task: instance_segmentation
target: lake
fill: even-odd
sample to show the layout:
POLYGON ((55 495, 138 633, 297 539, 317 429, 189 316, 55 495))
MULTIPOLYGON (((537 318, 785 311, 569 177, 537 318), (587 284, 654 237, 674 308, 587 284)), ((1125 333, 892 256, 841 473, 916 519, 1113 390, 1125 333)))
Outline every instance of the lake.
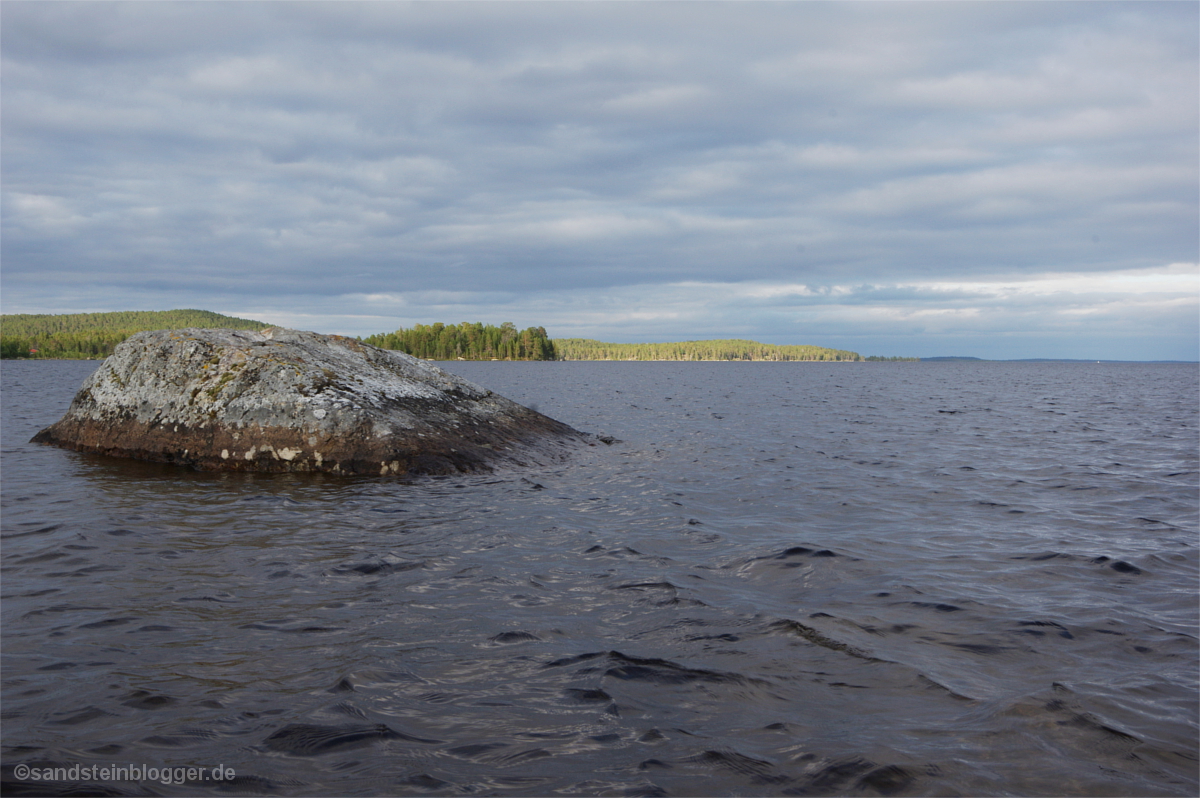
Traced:
POLYGON ((1124 796, 1197 794, 1199 391, 1195 364, 983 363, 447 363, 443 367, 582 430, 618 438, 558 467, 412 480, 207 473, 29 445, 31 435, 59 418, 96 362, 4 361, 2 383, 3 794, 168 795, 1035 795, 1124 796), (99 767, 231 768, 233 780, 104 778, 99 767), (95 767, 90 778, 33 781, 30 769, 95 767))

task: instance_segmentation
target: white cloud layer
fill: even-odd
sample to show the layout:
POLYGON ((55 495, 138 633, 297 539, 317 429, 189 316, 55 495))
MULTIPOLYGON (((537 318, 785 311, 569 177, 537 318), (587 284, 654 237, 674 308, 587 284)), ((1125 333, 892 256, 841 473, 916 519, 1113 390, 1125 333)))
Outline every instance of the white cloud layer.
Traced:
POLYGON ((553 335, 641 341, 738 336, 780 343, 821 343, 877 354, 1169 358, 1200 358, 1196 273, 1200 212, 1198 6, 1186 3, 304 3, 46 3, 10 0, 0 5, 3 177, 0 302, 7 313, 199 307, 332 332, 367 334, 417 322, 475 320, 545 325, 553 335))

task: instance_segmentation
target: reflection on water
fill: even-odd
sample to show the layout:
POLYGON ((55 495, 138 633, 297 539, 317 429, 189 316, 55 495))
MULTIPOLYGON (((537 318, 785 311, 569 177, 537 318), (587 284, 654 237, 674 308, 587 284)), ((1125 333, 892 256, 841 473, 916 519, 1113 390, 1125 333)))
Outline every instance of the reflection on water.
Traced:
MULTIPOLYGON (((1194 366, 1048 364, 454 363, 453 370, 578 428, 621 438, 561 468, 413 481, 202 473, 29 446, 30 435, 58 418, 93 363, 6 362, 3 368, 4 792, 22 788, 11 773, 16 763, 232 766, 235 792, 250 794, 772 795, 901 794, 1193 795, 1196 791, 1197 377, 1194 366)), ((159 794, 228 793, 230 785, 153 785, 159 794)))

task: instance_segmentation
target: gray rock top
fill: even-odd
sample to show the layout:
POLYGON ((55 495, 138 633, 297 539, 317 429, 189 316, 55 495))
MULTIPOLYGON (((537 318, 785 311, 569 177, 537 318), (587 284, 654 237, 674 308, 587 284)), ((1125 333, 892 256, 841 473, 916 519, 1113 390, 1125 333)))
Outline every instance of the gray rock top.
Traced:
POLYGON ((265 331, 183 329, 139 333, 124 341, 84 383, 63 420, 37 434, 34 440, 84 451, 191 465, 203 469, 286 471, 301 470, 378 474, 447 473, 488 469, 502 462, 526 464, 560 459, 572 443, 587 442, 590 437, 413 356, 364 344, 354 339, 271 327, 265 331))

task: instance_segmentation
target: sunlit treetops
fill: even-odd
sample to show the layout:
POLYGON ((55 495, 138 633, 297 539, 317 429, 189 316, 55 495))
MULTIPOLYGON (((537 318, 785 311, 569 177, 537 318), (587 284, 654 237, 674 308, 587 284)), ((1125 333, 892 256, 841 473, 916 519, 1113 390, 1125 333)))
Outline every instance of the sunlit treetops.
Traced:
POLYGON ((382 333, 362 339, 366 343, 383 348, 401 351, 414 356, 434 360, 557 360, 555 346, 543 327, 531 327, 519 331, 510 321, 498 326, 464 322, 457 325, 437 323, 429 325, 418 324, 411 328, 401 328, 391 333, 382 333))
POLYGON ((775 361, 859 361, 864 358, 854 352, 805 345, 784 346, 769 345, 746 340, 723 340, 638 344, 615 344, 585 339, 549 339, 543 327, 531 327, 519 332, 511 323, 496 326, 465 322, 458 325, 433 324, 416 326, 366 338, 364 342, 384 348, 399 350, 418 357, 437 360, 560 360, 731 361, 736 360, 775 361))
POLYGON ((560 360, 723 361, 832 361, 847 362, 864 360, 858 353, 809 345, 771 345, 740 339, 694 341, 671 343, 618 344, 585 339, 555 339, 554 343, 560 360))
POLYGON ((165 329, 180 329, 190 327, 260 330, 272 326, 262 322, 226 316, 205 310, 184 309, 165 311, 126 311, 102 313, 58 314, 8 314, 0 316, 0 358, 24 357, 76 359, 101 358, 111 354, 116 345, 137 332, 165 329))

